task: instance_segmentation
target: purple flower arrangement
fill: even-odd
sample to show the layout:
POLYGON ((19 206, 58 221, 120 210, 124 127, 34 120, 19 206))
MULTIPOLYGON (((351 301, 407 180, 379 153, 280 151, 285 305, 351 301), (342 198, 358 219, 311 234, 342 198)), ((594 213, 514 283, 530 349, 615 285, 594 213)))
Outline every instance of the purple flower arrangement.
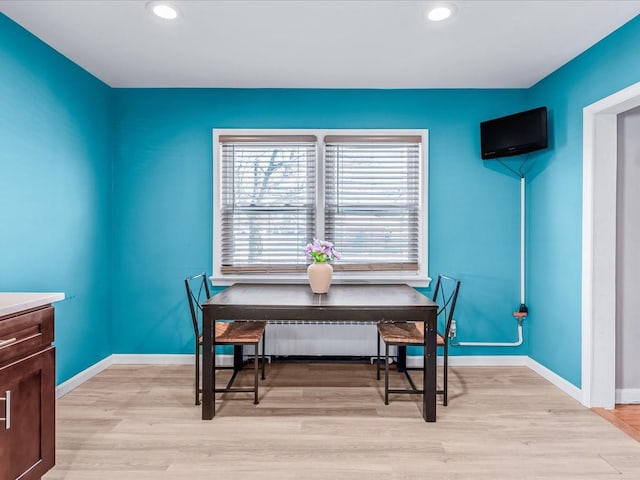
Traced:
POLYGON ((330 242, 314 239, 313 243, 308 244, 305 248, 306 257, 318 263, 325 263, 333 259, 339 260, 341 257, 340 253, 334 249, 334 245, 330 242))

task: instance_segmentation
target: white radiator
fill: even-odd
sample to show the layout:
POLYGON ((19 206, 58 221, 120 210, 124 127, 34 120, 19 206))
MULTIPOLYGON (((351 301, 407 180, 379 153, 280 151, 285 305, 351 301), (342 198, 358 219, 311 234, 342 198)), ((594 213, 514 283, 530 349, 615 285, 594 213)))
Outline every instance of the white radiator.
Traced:
MULTIPOLYGON (((366 356, 375 357, 376 351, 377 332, 375 323, 345 323, 306 323, 302 324, 280 323, 269 323, 266 330, 266 354, 280 356, 294 355, 299 356, 366 356)), ((384 354, 383 348, 380 353, 384 354)))

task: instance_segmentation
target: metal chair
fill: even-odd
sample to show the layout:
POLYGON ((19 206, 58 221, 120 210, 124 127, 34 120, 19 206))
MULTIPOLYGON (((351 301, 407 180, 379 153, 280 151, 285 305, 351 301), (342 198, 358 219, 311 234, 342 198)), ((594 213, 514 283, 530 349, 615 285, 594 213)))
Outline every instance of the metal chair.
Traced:
MULTIPOLYGON (((266 321, 217 321, 215 327, 215 345, 254 345, 255 349, 254 364, 254 388, 240 387, 231 388, 238 372, 234 370, 232 377, 224 388, 215 388, 215 393, 232 392, 254 392, 254 404, 259 404, 258 395, 258 345, 262 339, 262 379, 265 380, 265 335, 266 321)), ((200 376, 200 351, 203 344, 203 339, 201 327, 202 323, 202 303, 211 298, 207 274, 203 273, 184 279, 191 315, 195 337, 195 404, 200 406, 200 395, 202 391, 200 376)), ((213 360, 213 367, 216 371, 214 351, 213 360)), ((218 367, 218 369, 226 369, 234 367, 218 367)))
MULTIPOLYGON (((389 403, 388 399, 389 393, 412 394, 424 394, 424 390, 417 389, 406 367, 404 373, 411 387, 410 389, 389 389, 389 345, 404 346, 424 346, 424 326, 422 322, 410 323, 378 323, 377 379, 380 380, 380 338, 385 344, 385 406, 389 403)), ((460 280, 444 275, 439 275, 434 289, 433 300, 439 305, 438 312, 439 319, 443 317, 444 331, 437 331, 437 346, 442 347, 444 363, 443 378, 443 389, 437 390, 437 394, 443 394, 443 405, 448 406, 448 361, 449 335, 460 286, 460 280)))

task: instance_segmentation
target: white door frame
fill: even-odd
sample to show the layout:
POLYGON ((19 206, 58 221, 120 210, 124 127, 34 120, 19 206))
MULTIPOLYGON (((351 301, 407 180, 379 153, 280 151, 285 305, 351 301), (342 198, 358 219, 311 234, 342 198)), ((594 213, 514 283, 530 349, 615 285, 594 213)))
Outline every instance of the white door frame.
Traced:
POLYGON ((640 82, 639 82, 583 108, 583 207, 582 230, 582 402, 587 407, 615 408, 615 381, 616 363, 615 346, 616 308, 616 228, 617 162, 617 115, 640 105, 640 82))

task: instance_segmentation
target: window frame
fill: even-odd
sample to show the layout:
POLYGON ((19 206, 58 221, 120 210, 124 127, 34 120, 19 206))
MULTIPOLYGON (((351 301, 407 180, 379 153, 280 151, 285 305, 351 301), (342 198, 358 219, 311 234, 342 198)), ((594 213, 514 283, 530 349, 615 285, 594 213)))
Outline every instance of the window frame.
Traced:
POLYGON ((325 213, 325 137, 339 135, 374 136, 412 135, 421 137, 419 188, 420 194, 418 224, 419 269, 415 271, 335 271, 332 282, 337 284, 346 283, 403 283, 417 287, 427 287, 431 279, 428 274, 428 129, 223 129, 213 128, 213 270, 210 278, 214 284, 223 286, 238 283, 304 283, 308 281, 306 273, 261 273, 251 274, 221 273, 222 246, 221 219, 222 194, 221 187, 221 149, 220 136, 285 135, 313 135, 317 136, 316 177, 316 238, 324 239, 325 213))

